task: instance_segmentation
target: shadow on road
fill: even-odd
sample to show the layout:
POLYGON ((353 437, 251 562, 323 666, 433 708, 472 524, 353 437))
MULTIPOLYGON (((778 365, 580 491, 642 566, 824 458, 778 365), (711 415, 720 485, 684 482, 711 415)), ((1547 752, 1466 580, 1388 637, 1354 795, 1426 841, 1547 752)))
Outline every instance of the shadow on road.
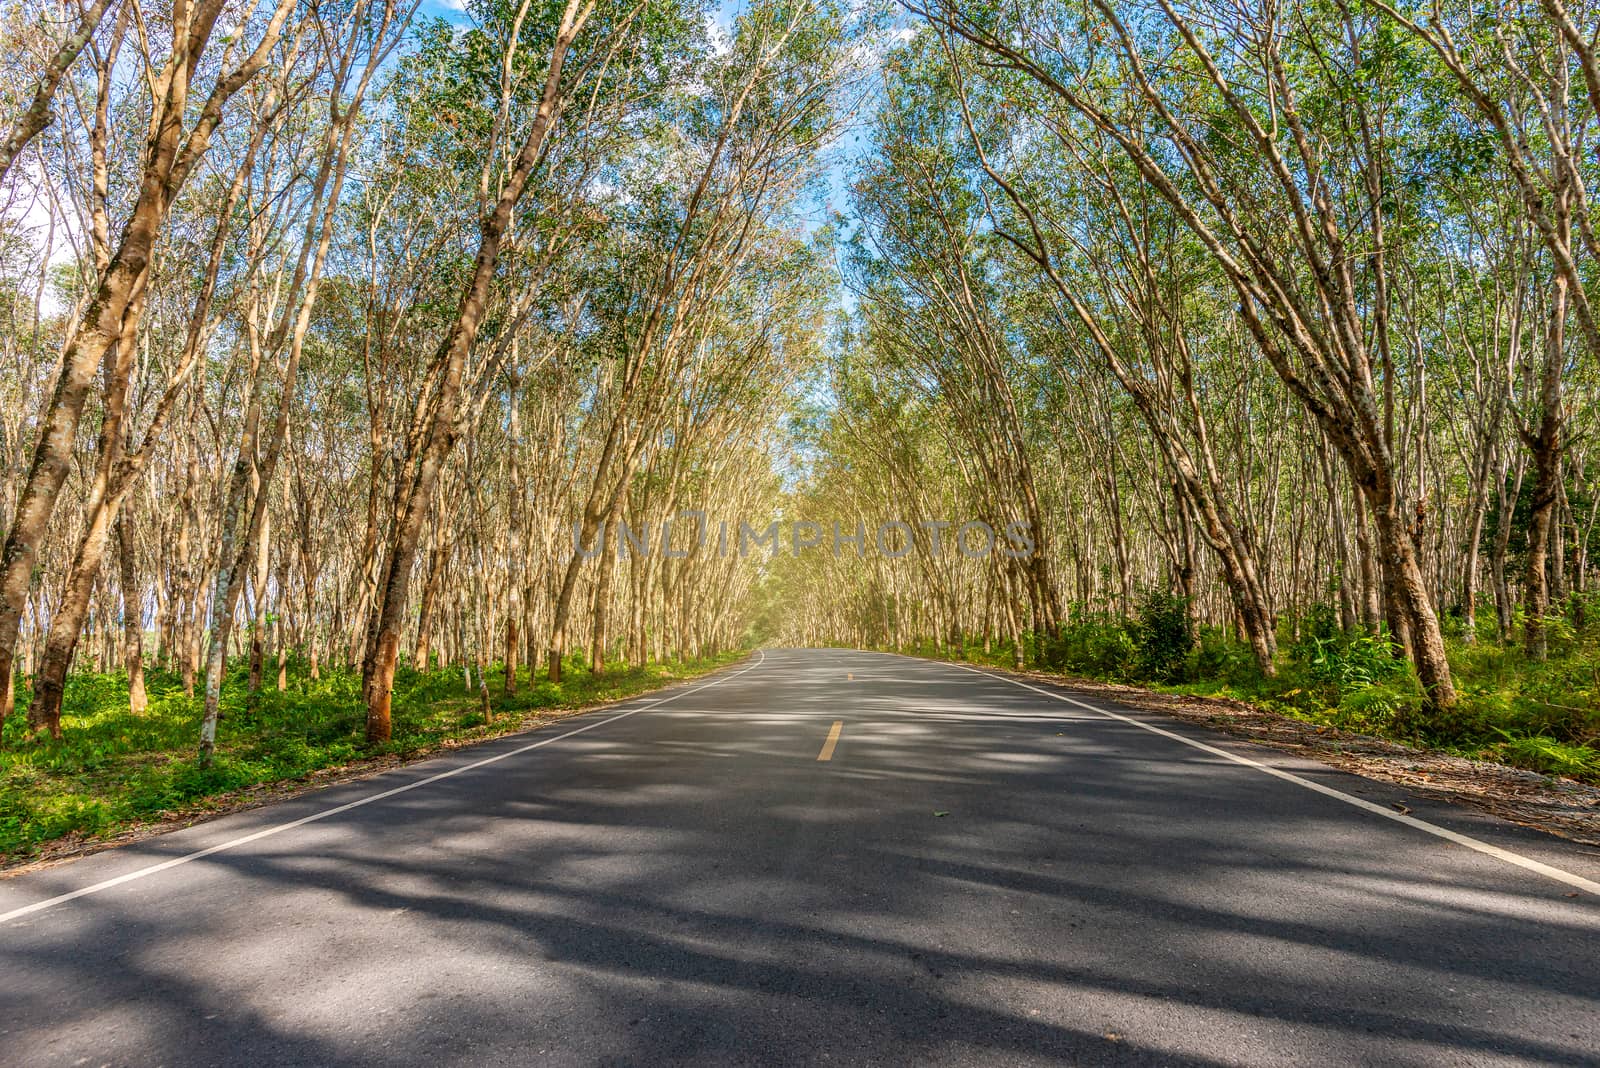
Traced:
MULTIPOLYGON (((776 653, 761 670, 606 729, 48 912, 0 931, 9 1000, 4 1060, 19 1064, 70 1063, 81 1056, 119 1064, 740 1063, 1496 1063, 1593 1064, 1600 1057, 1596 911, 1491 862, 1229 764, 995 682, 867 654, 776 653), (818 764, 816 750, 832 719, 846 724, 834 759, 818 764)), ((159 839, 138 848, 157 859, 184 849, 159 839)))

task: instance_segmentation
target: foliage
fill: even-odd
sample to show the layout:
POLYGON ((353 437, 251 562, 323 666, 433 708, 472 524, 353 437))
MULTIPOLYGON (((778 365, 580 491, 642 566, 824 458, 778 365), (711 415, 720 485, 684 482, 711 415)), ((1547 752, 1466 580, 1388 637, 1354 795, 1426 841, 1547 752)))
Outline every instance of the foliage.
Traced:
POLYGON ((1043 636, 1037 640, 1039 665, 1049 670, 1092 677, 1121 680, 1134 677, 1138 648, 1134 634, 1126 621, 1111 613, 1079 613, 1056 634, 1043 636))
POLYGON ((1139 677, 1165 682, 1178 681, 1195 642, 1195 630, 1191 616, 1189 599, 1158 589, 1151 589, 1139 603, 1137 620, 1133 626, 1133 634, 1136 645, 1135 669, 1139 677))
POLYGON ((1308 612, 1301 625, 1299 639, 1290 646, 1290 658, 1302 666, 1307 680, 1327 689, 1336 701, 1344 694, 1391 680, 1405 673, 1405 661, 1397 656, 1393 641, 1381 629, 1376 635, 1360 629, 1348 632, 1339 629, 1333 608, 1327 605, 1315 605, 1308 612))
POLYGON ((1499 757, 1507 763, 1531 770, 1550 774, 1592 779, 1600 777, 1600 751, 1590 746, 1579 746, 1564 744, 1546 736, 1517 736, 1502 730, 1505 740, 1494 747, 1499 757))
POLYGON ((1111 613, 1086 611, 1080 606, 1056 634, 1036 638, 1037 664, 1049 670, 1090 677, 1131 681, 1175 682, 1188 673, 1196 640, 1187 600, 1162 590, 1150 590, 1140 602, 1137 619, 1130 621, 1111 613))
MULTIPOLYGON (((1519 647, 1452 641, 1447 649, 1463 693, 1459 707, 1447 717, 1425 715, 1420 687, 1404 659, 1395 656, 1386 633, 1341 632, 1332 608, 1317 605, 1298 621, 1299 638, 1284 648, 1273 679, 1260 674, 1248 647, 1227 629, 1203 626, 1181 660, 1173 658, 1184 633, 1176 618, 1183 601, 1165 593, 1144 598, 1138 621, 1127 621, 1111 613, 1078 610, 1057 635, 1029 636, 1031 666, 1060 674, 1103 681, 1136 683, 1193 695, 1229 697, 1314 723, 1513 765, 1540 773, 1600 781, 1600 626, 1578 636, 1563 654, 1542 662, 1529 660, 1519 647)), ((1011 666, 1010 645, 995 642, 986 654, 980 643, 967 643, 961 655, 1001 667, 1011 666)), ((927 644, 917 650, 924 655, 940 655, 927 644)))
POLYGON ((1259 685, 1262 679, 1260 668, 1248 647, 1236 639, 1229 629, 1215 626, 1202 626, 1199 631, 1198 641, 1190 656, 1185 676, 1190 679, 1213 680, 1222 685, 1233 687, 1246 687, 1259 685))
POLYGON ((70 675, 64 702, 62 740, 29 735, 22 714, 8 719, 0 755, 0 863, 24 858, 48 841, 69 835, 84 839, 106 837, 139 822, 211 811, 248 798, 264 787, 302 782, 317 771, 423 754, 442 745, 480 740, 529 725, 532 715, 617 700, 674 680, 707 672, 738 657, 731 653, 699 660, 613 670, 596 677, 572 662, 559 685, 520 674, 517 694, 505 696, 503 668, 488 671, 492 718, 486 723, 476 686, 468 693, 458 667, 420 672, 402 668, 396 679, 394 735, 390 743, 374 751, 364 746, 364 712, 358 672, 324 667, 319 680, 310 679, 303 664, 294 664, 286 691, 269 688, 247 701, 245 662, 231 662, 225 683, 218 756, 210 767, 201 768, 195 760, 195 728, 202 701, 184 695, 178 677, 154 670, 146 675, 150 703, 145 715, 130 714, 125 675, 85 673, 70 675))

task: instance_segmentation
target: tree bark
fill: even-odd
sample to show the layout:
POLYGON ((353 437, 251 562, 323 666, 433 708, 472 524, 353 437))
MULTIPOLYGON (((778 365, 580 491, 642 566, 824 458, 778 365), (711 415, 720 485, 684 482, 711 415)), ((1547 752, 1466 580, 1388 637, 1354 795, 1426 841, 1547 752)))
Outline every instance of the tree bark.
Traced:
POLYGON ((136 715, 144 714, 148 705, 144 679, 142 589, 138 580, 135 555, 135 547, 130 515, 124 512, 119 516, 116 529, 119 552, 120 580, 123 603, 123 659, 128 678, 130 711, 136 715))
POLYGON ((1531 660, 1542 661, 1548 657, 1548 639, 1545 620, 1551 609, 1547 571, 1553 524, 1561 488, 1562 428, 1561 395, 1562 371, 1565 358, 1564 327, 1567 311, 1567 278, 1558 272, 1551 280, 1551 296, 1545 354, 1540 382, 1538 426, 1520 432, 1534 464, 1534 481, 1528 526, 1524 600, 1524 649, 1531 660))

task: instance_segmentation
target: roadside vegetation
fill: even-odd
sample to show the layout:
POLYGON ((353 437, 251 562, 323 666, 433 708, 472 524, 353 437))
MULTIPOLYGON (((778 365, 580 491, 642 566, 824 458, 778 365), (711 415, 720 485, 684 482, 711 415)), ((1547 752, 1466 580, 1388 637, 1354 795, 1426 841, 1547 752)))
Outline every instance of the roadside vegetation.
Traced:
POLYGON ((248 690, 248 662, 232 662, 225 682, 216 758, 203 767, 194 757, 194 731, 202 701, 184 694, 182 677, 158 670, 145 674, 148 704, 141 714, 130 712, 126 674, 80 672, 70 676, 63 699, 63 737, 28 731, 22 717, 8 724, 0 751, 0 866, 27 857, 43 843, 69 835, 84 839, 105 838, 138 823, 232 807, 253 787, 289 785, 334 767, 354 772, 420 756, 444 746, 480 740, 520 729, 556 713, 622 699, 729 664, 744 654, 731 652, 689 661, 672 661, 593 674, 581 657, 569 659, 562 683, 530 678, 524 668, 517 691, 506 694, 503 667, 467 679, 460 667, 418 671, 402 666, 396 675, 394 733, 381 747, 366 745, 359 671, 323 668, 314 680, 303 662, 290 661, 283 689, 248 690))
MULTIPOLYGON (((1057 636, 1025 639, 1024 663, 1041 671, 1097 681, 1138 684, 1158 691, 1234 699, 1303 721, 1589 782, 1600 782, 1600 626, 1577 630, 1560 618, 1546 623, 1552 639, 1546 660, 1531 660, 1520 645, 1500 646, 1486 626, 1468 642, 1458 620, 1447 621, 1446 644, 1461 700, 1447 716, 1429 712, 1414 671, 1385 633, 1343 632, 1332 609, 1315 605, 1304 617, 1280 624, 1275 675, 1261 673, 1248 645, 1223 628, 1196 624, 1184 599, 1158 591, 1145 595, 1131 619, 1114 613, 1073 611, 1057 636)), ((929 641, 912 650, 920 655, 955 657, 1000 667, 1015 667, 1016 655, 1007 638, 939 646, 929 641)), ((1594 619, 1596 604, 1582 615, 1594 619)))

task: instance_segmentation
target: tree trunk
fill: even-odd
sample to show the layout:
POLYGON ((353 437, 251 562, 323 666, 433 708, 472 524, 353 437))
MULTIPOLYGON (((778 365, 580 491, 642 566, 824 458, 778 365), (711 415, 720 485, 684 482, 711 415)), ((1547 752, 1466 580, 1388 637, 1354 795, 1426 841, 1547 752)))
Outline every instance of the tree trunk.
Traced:
POLYGON ((505 668, 504 691, 506 695, 515 695, 517 687, 516 676, 518 664, 518 623, 514 603, 512 604, 513 611, 508 612, 505 624, 505 668))
POLYGON ((1549 648, 1544 618, 1551 612, 1547 568, 1552 529, 1561 489, 1561 379, 1565 353, 1564 334, 1568 290, 1566 276, 1558 272, 1553 278, 1546 348, 1540 385, 1539 424, 1531 431, 1524 429, 1521 434, 1533 460, 1535 476, 1528 525, 1524 601, 1524 645, 1526 655, 1534 661, 1546 660, 1549 648))
POLYGON ((1374 506, 1373 513, 1382 551, 1385 580, 1401 622, 1405 625, 1411 644, 1410 651, 1418 678, 1431 707, 1436 711, 1445 711, 1455 706, 1456 694, 1440 628, 1415 551, 1408 525, 1401 514, 1394 507, 1381 508, 1374 506))
POLYGON ((569 46, 588 18, 596 0, 567 0, 554 42, 543 94, 531 127, 491 214, 483 220, 481 239, 470 282, 462 296, 455 323, 436 361, 441 373, 432 416, 411 467, 402 478, 410 485, 397 516, 380 591, 380 609, 374 616, 363 664, 364 694, 367 706, 367 737, 369 744, 380 744, 390 739, 392 690, 399 649, 401 619, 407 599, 407 589, 423 521, 439 470, 453 442, 465 363, 482 320, 504 233, 540 155, 547 131, 558 110, 562 67, 569 46))
POLYGON ((116 528, 120 563, 120 580, 123 602, 123 659, 128 678, 130 711, 136 715, 144 714, 147 706, 147 697, 145 688, 142 641, 143 637, 142 598, 136 570, 135 549, 130 517, 124 511, 118 520, 116 528))
POLYGON ((617 546, 613 546, 613 552, 602 554, 599 572, 595 585, 592 616, 593 622, 590 669, 592 674, 602 674, 605 670, 607 642, 607 623, 617 546))
POLYGON ((413 659, 413 669, 420 672, 429 670, 430 647, 435 613, 435 605, 446 556, 442 542, 437 539, 430 554, 430 565, 419 607, 418 638, 413 659))

